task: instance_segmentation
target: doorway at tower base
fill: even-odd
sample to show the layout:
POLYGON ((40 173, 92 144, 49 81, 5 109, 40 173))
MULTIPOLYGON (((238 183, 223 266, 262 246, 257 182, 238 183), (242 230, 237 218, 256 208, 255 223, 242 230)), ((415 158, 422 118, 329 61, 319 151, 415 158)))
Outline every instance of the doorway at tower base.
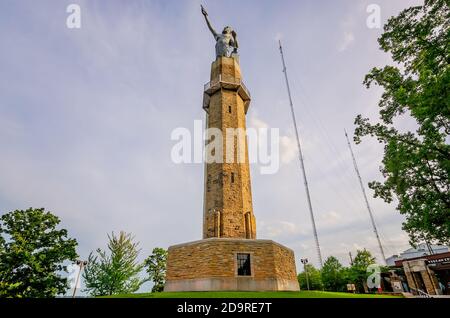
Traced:
POLYGON ((299 287, 296 270, 294 254, 292 250, 271 240, 263 240, 224 238, 211 238, 172 246, 168 250, 168 255, 165 292, 186 291, 298 291, 299 287))

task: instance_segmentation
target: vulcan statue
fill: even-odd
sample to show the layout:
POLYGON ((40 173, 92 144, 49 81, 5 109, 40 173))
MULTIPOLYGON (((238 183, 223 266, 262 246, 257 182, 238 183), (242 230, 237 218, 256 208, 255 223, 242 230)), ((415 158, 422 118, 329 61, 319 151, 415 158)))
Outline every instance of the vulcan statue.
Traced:
POLYGON ((211 25, 211 24, 208 18, 208 14, 202 5, 201 7, 201 11, 205 18, 207 25, 209 29, 213 35, 216 42, 215 48, 216 52, 216 57, 222 57, 220 56, 230 57, 230 51, 232 50, 231 54, 237 54, 238 45, 237 36, 236 32, 230 27, 226 26, 223 30, 221 34, 218 34, 211 25))

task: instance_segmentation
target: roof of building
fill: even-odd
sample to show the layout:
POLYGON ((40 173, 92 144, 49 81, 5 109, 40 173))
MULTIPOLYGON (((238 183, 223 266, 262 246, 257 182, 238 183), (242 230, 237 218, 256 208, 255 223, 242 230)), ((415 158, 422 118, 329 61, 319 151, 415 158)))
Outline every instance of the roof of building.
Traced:
POLYGON ((450 265, 450 252, 443 252, 445 253, 440 253, 436 254, 421 256, 413 258, 404 259, 400 259, 395 261, 395 267, 399 267, 403 266, 403 262, 413 260, 422 259, 426 260, 428 264, 450 265))
POLYGON ((392 266, 397 266, 397 262, 402 260, 411 259, 416 259, 426 257, 426 256, 440 254, 450 252, 450 247, 443 245, 430 244, 429 246, 425 243, 419 243, 416 248, 412 247, 402 252, 398 255, 392 255, 386 259, 387 265, 392 266))

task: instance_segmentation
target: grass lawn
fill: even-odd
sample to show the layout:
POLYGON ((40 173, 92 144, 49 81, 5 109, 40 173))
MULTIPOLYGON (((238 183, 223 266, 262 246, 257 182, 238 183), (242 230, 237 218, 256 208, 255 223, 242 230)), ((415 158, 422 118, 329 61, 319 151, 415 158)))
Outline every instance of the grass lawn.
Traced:
POLYGON ((403 298, 399 296, 368 294, 355 294, 335 292, 311 291, 300 291, 298 292, 171 292, 151 293, 129 294, 110 296, 108 297, 117 298, 403 298))

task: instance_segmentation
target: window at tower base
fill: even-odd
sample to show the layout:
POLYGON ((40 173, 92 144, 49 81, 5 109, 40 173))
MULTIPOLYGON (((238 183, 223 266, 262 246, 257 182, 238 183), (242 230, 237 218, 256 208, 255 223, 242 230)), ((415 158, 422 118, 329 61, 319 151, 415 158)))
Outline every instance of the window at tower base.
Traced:
POLYGON ((250 254, 244 253, 238 253, 237 256, 237 262, 238 276, 251 276, 251 269, 250 258, 250 254))

